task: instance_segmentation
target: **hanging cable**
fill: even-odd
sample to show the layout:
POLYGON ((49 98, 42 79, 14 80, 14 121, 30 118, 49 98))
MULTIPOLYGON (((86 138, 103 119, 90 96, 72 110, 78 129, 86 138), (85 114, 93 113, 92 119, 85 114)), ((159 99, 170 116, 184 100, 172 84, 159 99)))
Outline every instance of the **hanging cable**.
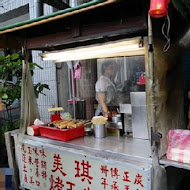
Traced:
POLYGON ((170 38, 169 34, 170 28, 170 19, 168 15, 167 16, 162 27, 162 33, 164 37, 165 37, 167 41, 163 48, 164 53, 165 52, 169 50, 168 49, 170 48, 170 38))

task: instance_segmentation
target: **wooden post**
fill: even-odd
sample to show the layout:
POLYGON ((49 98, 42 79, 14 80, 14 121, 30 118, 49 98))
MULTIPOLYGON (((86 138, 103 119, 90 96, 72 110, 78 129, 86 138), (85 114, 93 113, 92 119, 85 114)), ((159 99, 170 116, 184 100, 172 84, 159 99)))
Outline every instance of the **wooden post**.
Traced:
MULTIPOLYGON (((9 167, 13 169, 13 182, 14 190, 20 189, 19 188, 19 175, 18 164, 17 153, 16 156, 13 148, 14 146, 16 147, 18 141, 17 140, 18 134, 18 130, 13 130, 15 131, 7 132, 5 134, 5 138, 6 148, 7 152, 8 160, 9 167), (14 139, 14 144, 13 142, 14 139), (12 137, 13 135, 13 139, 12 137)), ((16 148, 15 149, 16 151, 16 148)))

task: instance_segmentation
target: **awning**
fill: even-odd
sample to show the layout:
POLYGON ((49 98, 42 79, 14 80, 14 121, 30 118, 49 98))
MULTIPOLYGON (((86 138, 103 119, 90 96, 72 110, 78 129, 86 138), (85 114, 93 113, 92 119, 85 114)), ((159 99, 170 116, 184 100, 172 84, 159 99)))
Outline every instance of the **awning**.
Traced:
POLYGON ((51 14, 42 16, 31 20, 28 20, 4 27, 0 27, 0 48, 21 49, 21 46, 24 46, 28 49, 33 50, 52 51, 89 45, 97 43, 101 43, 139 36, 145 36, 147 33, 147 26, 145 16, 143 10, 140 5, 133 11, 132 11, 138 1, 138 0, 131 1, 123 0, 94 0, 72 8, 68 8, 51 14))
POLYGON ((84 3, 80 5, 70 8, 69 8, 55 12, 55 13, 50 14, 35 18, 35 19, 28 20, 10 25, 2 27, 0 27, 0 35, 12 32, 23 29, 38 25, 56 20, 73 15, 98 7, 113 3, 119 1, 117 0, 93 0, 87 3, 84 3))

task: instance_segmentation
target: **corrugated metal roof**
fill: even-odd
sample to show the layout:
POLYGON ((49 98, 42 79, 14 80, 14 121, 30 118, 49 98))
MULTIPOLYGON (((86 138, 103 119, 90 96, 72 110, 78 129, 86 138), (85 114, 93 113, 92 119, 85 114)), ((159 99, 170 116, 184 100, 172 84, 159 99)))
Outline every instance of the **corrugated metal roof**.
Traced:
POLYGON ((95 8, 96 7, 104 6, 104 5, 112 3, 117 1, 119 0, 92 0, 91 2, 85 3, 82 4, 72 8, 68 8, 48 15, 41 16, 37 18, 20 22, 10 25, 4 27, 0 27, 0 34, 3 34, 27 28, 37 25, 38 25, 56 20, 69 16, 95 8))

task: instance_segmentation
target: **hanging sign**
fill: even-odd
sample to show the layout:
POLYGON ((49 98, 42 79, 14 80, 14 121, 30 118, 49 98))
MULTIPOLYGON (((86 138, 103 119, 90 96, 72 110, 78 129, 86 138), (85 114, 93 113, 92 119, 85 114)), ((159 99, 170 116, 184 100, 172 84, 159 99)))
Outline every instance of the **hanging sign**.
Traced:
POLYGON ((80 151, 68 149, 58 146, 45 146, 37 144, 31 143, 21 143, 19 147, 20 165, 20 172, 21 186, 30 189, 40 190, 44 189, 45 190, 150 190, 150 172, 151 168, 136 165, 132 165, 126 162, 112 160, 109 158, 105 158, 84 154, 84 151, 80 151))

